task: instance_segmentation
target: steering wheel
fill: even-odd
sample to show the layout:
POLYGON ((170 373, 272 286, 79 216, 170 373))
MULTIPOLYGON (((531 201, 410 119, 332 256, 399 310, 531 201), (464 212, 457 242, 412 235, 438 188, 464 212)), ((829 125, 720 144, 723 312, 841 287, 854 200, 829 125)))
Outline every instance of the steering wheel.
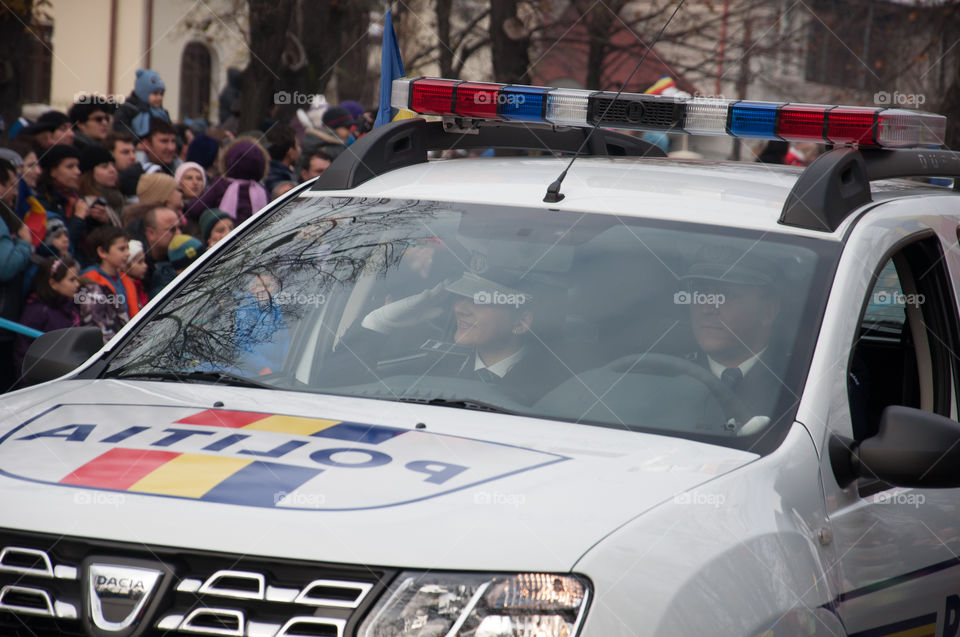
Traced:
POLYGON ((752 416, 748 407, 730 388, 725 385, 710 371, 688 360, 672 355, 653 353, 635 354, 622 357, 607 364, 602 369, 618 373, 635 373, 652 372, 662 375, 688 375, 704 385, 717 400, 727 421, 731 419, 741 428, 752 416))

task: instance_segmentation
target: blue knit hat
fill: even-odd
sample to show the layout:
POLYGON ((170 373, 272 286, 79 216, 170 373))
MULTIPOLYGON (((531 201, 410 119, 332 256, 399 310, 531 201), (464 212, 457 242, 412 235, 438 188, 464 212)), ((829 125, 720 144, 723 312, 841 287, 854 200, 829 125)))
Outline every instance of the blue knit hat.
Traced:
POLYGON ((203 253, 203 244, 197 239, 189 235, 177 234, 170 242, 168 249, 168 259, 176 269, 184 269, 203 253))
POLYGON ((143 101, 147 102, 151 93, 158 91, 165 91, 165 84, 157 72, 152 70, 138 69, 136 73, 136 77, 134 91, 135 95, 143 101))
POLYGON ((217 159, 220 147, 216 139, 206 135, 197 135, 190 144, 187 151, 187 162, 195 162, 206 168, 213 166, 217 159))

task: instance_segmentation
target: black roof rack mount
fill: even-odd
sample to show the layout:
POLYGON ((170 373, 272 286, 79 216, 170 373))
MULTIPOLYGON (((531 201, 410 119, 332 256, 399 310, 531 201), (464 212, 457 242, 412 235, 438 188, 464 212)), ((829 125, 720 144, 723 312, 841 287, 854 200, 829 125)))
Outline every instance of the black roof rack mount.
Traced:
POLYGON ((835 231, 850 213, 871 201, 870 181, 906 177, 935 177, 960 178, 960 153, 947 150, 920 150, 916 149, 886 150, 838 148, 821 155, 805 170, 795 183, 784 204, 779 223, 796 227, 829 232, 835 231))
MULTIPOLYGON (((469 132, 446 132, 442 122, 427 122, 422 117, 390 123, 371 131, 345 150, 318 179, 310 190, 345 190, 353 188, 376 176, 407 166, 427 162, 427 151, 439 151, 455 149, 485 149, 489 148, 557 152, 568 154, 575 153, 589 133, 589 129, 572 128, 556 129, 549 127, 521 126, 488 122, 469 132)), ((638 138, 613 131, 598 129, 590 138, 582 154, 597 156, 666 157, 665 153, 656 145, 638 138)))

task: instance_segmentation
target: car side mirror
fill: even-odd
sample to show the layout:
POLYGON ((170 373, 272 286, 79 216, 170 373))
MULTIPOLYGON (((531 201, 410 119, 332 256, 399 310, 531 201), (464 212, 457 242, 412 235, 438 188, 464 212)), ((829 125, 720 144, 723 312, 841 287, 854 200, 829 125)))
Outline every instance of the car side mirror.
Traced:
POLYGON ((23 363, 22 385, 31 385, 57 378, 74 370, 104 346, 102 331, 96 327, 73 327, 49 331, 39 336, 28 348, 23 363))
POLYGON ((942 416, 910 407, 892 405, 883 410, 877 434, 858 443, 837 437, 831 439, 829 453, 834 473, 840 486, 845 487, 858 478, 878 480, 893 486, 921 488, 950 488, 960 486, 960 423, 942 416))

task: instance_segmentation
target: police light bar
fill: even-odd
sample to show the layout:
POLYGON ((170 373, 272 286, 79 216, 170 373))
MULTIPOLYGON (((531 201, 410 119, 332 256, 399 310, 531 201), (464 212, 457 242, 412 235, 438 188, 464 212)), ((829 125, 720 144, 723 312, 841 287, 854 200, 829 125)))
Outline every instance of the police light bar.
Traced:
POLYGON ((391 107, 428 115, 453 116, 487 120, 536 122, 558 125, 584 127, 598 124, 610 128, 832 144, 895 148, 943 146, 946 127, 946 116, 904 109, 731 100, 695 97, 691 98, 587 90, 500 84, 424 77, 392 81, 391 107))

